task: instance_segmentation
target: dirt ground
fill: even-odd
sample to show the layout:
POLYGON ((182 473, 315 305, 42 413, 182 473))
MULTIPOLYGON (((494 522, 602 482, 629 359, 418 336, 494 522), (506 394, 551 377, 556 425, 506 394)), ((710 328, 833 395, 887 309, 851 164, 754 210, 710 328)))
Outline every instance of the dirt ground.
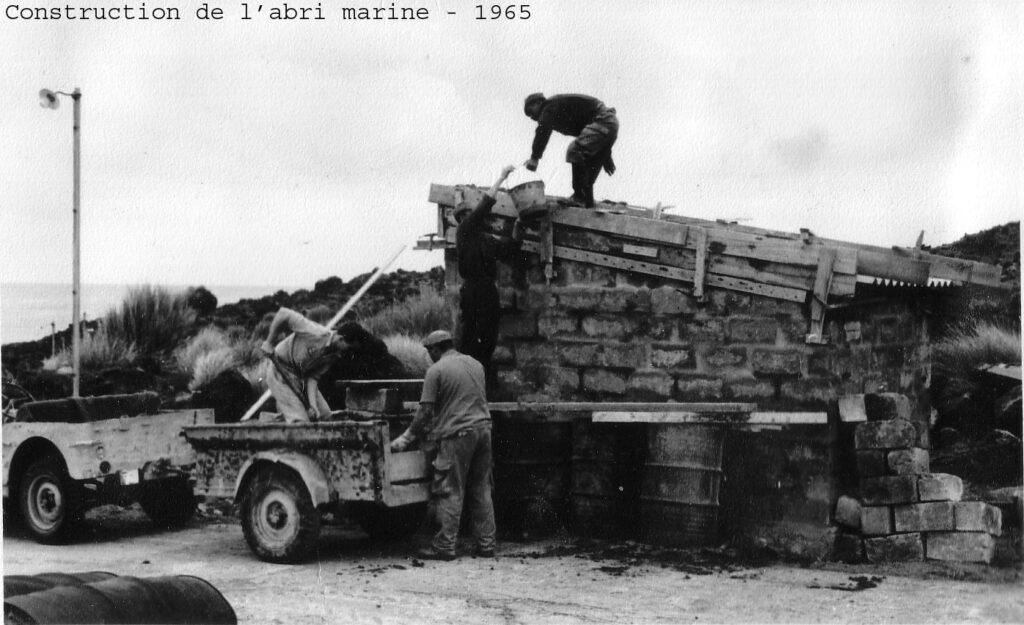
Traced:
POLYGON ((677 623, 689 622, 754 623, 927 623, 1024 622, 1024 587, 1019 566, 997 567, 918 563, 887 566, 824 564, 807 565, 743 561, 724 550, 664 550, 633 543, 573 540, 567 537, 529 543, 501 542, 495 559, 477 559, 467 555, 454 562, 419 561, 410 555, 430 540, 426 533, 392 544, 372 543, 359 529, 345 525, 325 528, 317 560, 301 565, 274 565, 258 561, 249 551, 236 518, 207 512, 179 531, 156 531, 141 510, 106 507, 90 513, 83 529, 72 544, 57 546, 36 545, 15 523, 4 523, 3 566, 4 574, 103 571, 132 576, 192 575, 207 579, 223 593, 243 623, 677 623))

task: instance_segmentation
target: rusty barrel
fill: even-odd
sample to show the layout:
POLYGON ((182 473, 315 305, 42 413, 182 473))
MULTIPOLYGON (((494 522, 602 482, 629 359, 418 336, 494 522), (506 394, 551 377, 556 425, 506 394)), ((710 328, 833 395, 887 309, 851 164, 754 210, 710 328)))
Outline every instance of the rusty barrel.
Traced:
POLYGON ((56 572, 33 575, 3 575, 3 594, 5 598, 21 595, 48 589, 58 586, 75 586, 117 577, 114 573, 97 571, 78 573, 62 573, 56 572))
POLYGON ((521 539, 547 534, 561 526, 566 516, 570 470, 571 423, 567 422, 545 422, 519 421, 506 414, 494 413, 493 435, 495 512, 499 529, 521 539))
POLYGON ((570 504, 570 518, 573 532, 581 536, 605 538, 634 538, 636 531, 636 520, 639 510, 640 480, 642 473, 645 440, 643 426, 638 424, 593 423, 580 419, 572 424, 572 466, 570 504))
POLYGON ((163 577, 141 578, 119 576, 78 585, 61 585, 17 596, 5 597, 4 610, 6 623, 39 625, 65 623, 157 624, 162 623, 236 625, 237 619, 234 610, 219 591, 208 582, 198 577, 180 575, 163 577))
POLYGON ((641 533, 643 540, 653 543, 674 546, 706 545, 715 543, 718 538, 719 493, 722 473, 722 458, 725 429, 717 426, 671 424, 648 426, 647 455, 643 470, 641 490, 641 533))

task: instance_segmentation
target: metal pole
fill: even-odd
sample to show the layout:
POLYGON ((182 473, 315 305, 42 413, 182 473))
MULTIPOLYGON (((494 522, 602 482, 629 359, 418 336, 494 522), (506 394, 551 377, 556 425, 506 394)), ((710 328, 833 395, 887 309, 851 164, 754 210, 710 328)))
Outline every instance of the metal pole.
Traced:
POLYGON ((77 87, 71 95, 73 102, 73 229, 73 379, 72 397, 80 397, 80 345, 81 341, 80 292, 80 176, 81 160, 80 156, 81 102, 81 92, 77 87))

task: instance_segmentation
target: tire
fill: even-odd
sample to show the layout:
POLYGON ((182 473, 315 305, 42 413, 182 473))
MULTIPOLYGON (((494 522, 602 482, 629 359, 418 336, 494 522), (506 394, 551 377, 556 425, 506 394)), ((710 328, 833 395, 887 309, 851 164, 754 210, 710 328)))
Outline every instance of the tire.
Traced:
POLYGON ((414 533, 421 527, 425 518, 427 507, 426 502, 390 508, 379 504, 363 504, 353 507, 352 515, 361 528, 374 540, 379 541, 398 540, 414 533))
POLYGON ((138 498, 141 507, 158 528, 173 529, 183 527, 192 518, 197 506, 197 502, 187 478, 182 477, 153 482, 144 484, 138 498))
POLYGON ((273 469, 261 469, 247 485, 241 508, 241 520, 244 536, 251 550, 262 560, 277 563, 291 563, 306 560, 316 547, 320 532, 320 513, 314 507, 304 483, 293 471, 277 468, 273 469))
POLYGON ((49 454, 31 464, 21 478, 18 496, 18 504, 24 526, 37 542, 45 544, 58 544, 66 541, 79 517, 79 513, 71 492, 71 480, 62 461, 59 456, 49 454))

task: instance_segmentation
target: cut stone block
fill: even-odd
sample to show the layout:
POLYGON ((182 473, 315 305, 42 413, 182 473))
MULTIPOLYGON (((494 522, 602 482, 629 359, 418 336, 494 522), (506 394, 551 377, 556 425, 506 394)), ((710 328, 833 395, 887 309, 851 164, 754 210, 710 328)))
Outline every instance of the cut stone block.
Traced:
POLYGON ((887 466, 890 473, 897 475, 926 474, 930 472, 930 455, 928 451, 920 448, 916 448, 889 451, 887 458, 887 466))
POLYGON ((963 562, 977 562, 990 563, 995 552, 995 540, 990 534, 982 532, 936 532, 927 534, 927 558, 937 560, 963 562))
POLYGON ((898 506, 894 506, 894 527, 896 532, 950 531, 955 529, 954 506, 953 502, 932 502, 898 506))
POLYGON ((859 501, 851 497, 845 496, 840 496, 836 504, 835 521, 839 524, 855 530, 860 529, 861 523, 861 506, 859 501))
POLYGON ((918 489, 920 501, 958 501, 962 498, 963 486, 961 478, 954 475, 937 473, 918 475, 918 489))
POLYGON ((867 417, 869 421, 885 421, 897 419, 910 420, 911 416, 911 409, 908 397, 898 393, 878 393, 865 395, 864 400, 867 417))
POLYGON ((838 408, 841 422, 863 422, 867 421, 864 396, 863 394, 839 396, 838 400, 838 408))
POLYGON ((864 536, 885 536, 893 533, 893 525, 892 521, 891 508, 887 506, 878 506, 874 507, 862 506, 860 523, 861 527, 861 531, 864 536))
POLYGON ((999 508, 983 502, 973 501, 969 502, 958 502, 954 504, 955 512, 955 529, 959 531, 972 531, 985 532, 995 536, 1001 535, 1002 521, 1002 514, 999 508))
POLYGON ((887 474, 886 452, 879 450, 856 451, 856 462, 858 474, 861 478, 868 477, 879 477, 887 474))
POLYGON ((892 449, 913 447, 917 437, 917 432, 912 423, 904 420, 893 420, 891 421, 871 421, 857 425, 855 431, 855 446, 856 450, 869 449, 892 449))
POLYGON ((876 538, 868 538, 864 540, 866 557, 869 562, 919 561, 924 559, 924 544, 921 534, 916 533, 910 534, 901 534, 876 538))
POLYGON ((383 413, 392 413, 399 412, 402 408, 402 397, 398 389, 367 389, 356 386, 350 386, 345 389, 345 406, 347 410, 383 413))
POLYGON ((889 477, 865 478, 860 479, 861 500, 864 505, 882 505, 891 504, 914 503, 918 500, 917 488, 918 476, 891 476, 889 477))

